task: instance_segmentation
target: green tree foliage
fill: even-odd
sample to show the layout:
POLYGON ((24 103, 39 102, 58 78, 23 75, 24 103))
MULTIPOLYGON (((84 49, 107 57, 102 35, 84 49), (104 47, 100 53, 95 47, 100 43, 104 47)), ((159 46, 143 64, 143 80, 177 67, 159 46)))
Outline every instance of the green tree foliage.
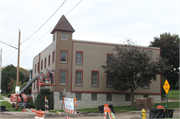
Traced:
MULTIPOLYGON (((8 87, 8 84, 11 83, 11 79, 14 80, 18 79, 17 78, 17 70, 14 66, 14 65, 11 64, 11 65, 6 66, 2 71, 2 82, 3 86, 2 84, 2 90, 6 91, 6 93, 8 93, 12 91, 12 87, 11 89, 9 88, 8 90, 9 85, 8 87)), ((19 72, 19 81, 24 82, 24 76, 22 72, 20 70, 19 72)))
POLYGON ((106 75, 108 79, 111 79, 111 84, 114 89, 121 91, 125 91, 130 90, 131 92, 131 105, 134 105, 134 92, 138 87, 143 88, 145 84, 150 83, 153 81, 156 81, 156 77, 157 75, 163 73, 161 72, 165 69, 164 65, 165 61, 160 58, 159 59, 159 55, 156 56, 156 58, 152 57, 153 53, 153 51, 151 50, 139 48, 130 44, 132 44, 131 41, 128 40, 128 45, 124 45, 127 47, 115 47, 114 52, 114 53, 110 58, 111 63, 108 65, 103 65, 102 67, 104 68, 106 75), (159 69, 161 68, 162 70, 159 69))
POLYGON ((21 71, 24 75, 24 81, 27 82, 29 81, 30 72, 27 70, 21 67, 20 66, 19 71, 21 71))
POLYGON ((39 109, 44 110, 45 110, 45 95, 48 100, 49 109, 52 109, 52 111, 54 107, 54 103, 53 92, 50 92, 50 89, 41 89, 37 96, 37 98, 35 100, 35 107, 37 110, 41 110, 39 109))
POLYGON ((167 63, 165 64, 172 67, 161 75, 166 79, 167 79, 170 84, 172 90, 173 89, 177 88, 180 89, 175 85, 178 83, 179 77, 179 38, 180 40, 179 36, 174 34, 172 35, 169 33, 164 33, 159 35, 161 36, 159 37, 154 37, 154 41, 150 42, 150 47, 160 47, 161 51, 161 55, 163 59, 164 58, 168 59, 167 63))

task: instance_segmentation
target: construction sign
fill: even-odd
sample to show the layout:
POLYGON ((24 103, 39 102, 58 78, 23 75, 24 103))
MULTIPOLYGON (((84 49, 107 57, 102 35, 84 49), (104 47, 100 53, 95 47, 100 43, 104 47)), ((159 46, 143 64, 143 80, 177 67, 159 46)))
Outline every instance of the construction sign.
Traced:
POLYGON ((104 119, 106 119, 107 115, 108 112, 109 118, 110 119, 115 119, 114 113, 113 113, 109 107, 108 103, 107 105, 106 103, 104 106, 104 119))
POLYGON ((74 119, 75 114, 77 113, 75 110, 75 106, 77 106, 77 102, 75 101, 78 99, 74 98, 75 99, 71 98, 64 98, 63 96, 63 100, 62 104, 64 104, 65 110, 64 108, 65 114, 66 119, 74 119), (74 117, 68 117, 71 115, 68 114, 70 114, 74 117))
POLYGON ((163 87, 166 93, 167 94, 168 94, 170 87, 169 82, 168 84, 167 78, 163 86, 163 87))

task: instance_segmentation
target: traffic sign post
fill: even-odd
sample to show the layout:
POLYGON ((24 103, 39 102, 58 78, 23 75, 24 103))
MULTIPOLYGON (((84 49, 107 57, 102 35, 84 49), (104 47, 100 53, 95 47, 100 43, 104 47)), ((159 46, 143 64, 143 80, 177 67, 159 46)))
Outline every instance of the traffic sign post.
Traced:
POLYGON ((163 87, 166 93, 167 101, 167 116, 169 116, 168 113, 168 94, 170 87, 169 82, 168 84, 167 78, 163 86, 163 87))

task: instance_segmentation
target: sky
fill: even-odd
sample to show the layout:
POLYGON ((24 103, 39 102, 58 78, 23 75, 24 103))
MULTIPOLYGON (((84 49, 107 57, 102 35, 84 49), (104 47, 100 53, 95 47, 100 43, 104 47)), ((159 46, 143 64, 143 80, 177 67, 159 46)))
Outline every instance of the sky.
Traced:
MULTIPOLYGON (((52 35, 50 33, 57 23, 62 15, 66 15, 65 16, 75 30, 73 34, 73 39, 78 40, 123 44, 126 39, 130 39, 138 45, 143 46, 149 46, 150 42, 153 41, 153 38, 158 36, 163 33, 168 32, 172 34, 180 34, 180 0, 111 0, 52 0, 0 0, 0 41, 4 42, 8 44, 17 48, 18 44, 19 30, 21 31, 20 59, 20 67, 27 69, 32 69, 33 58, 37 55, 44 49, 52 42, 52 35), (55 11, 59 8, 59 9, 56 13, 55 11)), ((0 42, 0 46, 2 50, 2 67, 12 64, 17 67, 17 56, 18 52, 17 49, 11 47, 0 42)))

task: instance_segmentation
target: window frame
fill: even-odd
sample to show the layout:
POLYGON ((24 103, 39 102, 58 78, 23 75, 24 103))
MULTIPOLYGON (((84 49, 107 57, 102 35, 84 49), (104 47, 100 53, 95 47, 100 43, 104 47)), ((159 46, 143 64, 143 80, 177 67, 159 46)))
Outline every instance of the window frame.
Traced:
POLYGON ((67 85, 68 83, 68 70, 66 69, 59 69, 59 84, 62 85, 67 85), (60 80, 61 76, 60 78, 61 75, 61 71, 66 71, 66 77, 65 81, 67 82, 64 83, 62 83, 60 82, 61 78, 60 80))
POLYGON ((41 60, 41 71, 43 68, 43 60, 41 60))
POLYGON ((50 54, 48 57, 48 66, 50 66, 50 54))
POLYGON ((46 58, 43 60, 45 60, 44 63, 44 68, 46 68, 46 58))
POLYGON ((68 50, 60 50, 60 63, 68 63, 68 50), (64 51, 66 52, 66 61, 61 61, 61 52, 64 51))
POLYGON ((75 94, 77 101, 81 101, 82 99, 82 93, 77 93, 75 94), (77 94, 80 94, 80 99, 78 99, 77 94))
POLYGON ((35 65, 35 74, 36 72, 36 63, 35 65))
POLYGON ((64 33, 61 33, 61 40, 68 40, 68 34, 64 33), (63 35, 66 35, 66 39, 63 39, 63 35))
POLYGON ((62 92, 59 92, 59 100, 64 100, 63 99, 64 95, 63 94, 62 92), (62 97, 61 95, 62 93, 62 97), (62 99, 61 99, 61 98, 62 98, 62 99))
POLYGON ((144 98, 146 98, 150 96, 148 94, 144 94, 143 97, 144 98))
POLYGON ((125 94, 125 101, 131 101, 131 95, 129 94, 125 94), (129 97, 128 98, 128 96, 129 96, 129 97))
POLYGON ((75 63, 78 64, 83 64, 83 51, 76 51, 76 56, 75 63), (82 59, 81 63, 77 63, 77 53, 81 53, 82 55, 82 59))
POLYGON ((109 64, 108 63, 108 56, 111 55, 112 57, 113 53, 107 53, 106 60, 106 65, 111 65, 109 64))
POLYGON ((92 93, 91 96, 91 101, 98 101, 97 100, 97 93, 92 93), (93 98, 93 94, 96 94, 95 100, 93 98))
POLYGON ((52 56, 52 63, 54 63, 55 55, 54 56, 55 52, 56 51, 53 51, 52 56))
POLYGON ((106 86, 110 86, 109 87, 113 85, 111 84, 112 85, 108 85, 108 77, 106 75, 106 86))
POLYGON ((75 85, 83 85, 83 70, 75 70, 75 85), (77 72, 81 72, 81 84, 76 84, 76 74, 77 72))
POLYGON ((112 95, 113 94, 107 93, 106 96, 106 101, 111 101, 112 101, 112 95), (108 96, 108 94, 111 98, 110 100, 107 99, 109 99, 108 96))
POLYGON ((143 88, 146 89, 150 89, 150 83, 148 81, 147 84, 149 86, 144 85, 143 88))
POLYGON ((97 70, 92 70, 91 73, 91 86, 99 86, 99 71, 97 70), (97 72, 97 85, 92 84, 93 72, 97 72))

